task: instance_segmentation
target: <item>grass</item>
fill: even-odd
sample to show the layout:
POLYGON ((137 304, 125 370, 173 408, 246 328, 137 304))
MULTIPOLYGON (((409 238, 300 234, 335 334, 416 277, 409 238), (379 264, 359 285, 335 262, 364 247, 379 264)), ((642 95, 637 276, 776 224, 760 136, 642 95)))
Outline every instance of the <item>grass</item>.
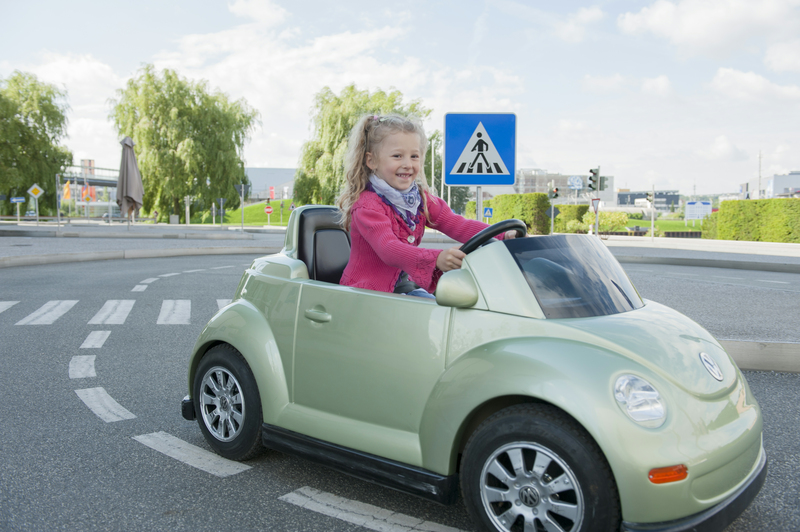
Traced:
MULTIPOLYGON (((683 220, 658 220, 654 221, 657 228, 663 231, 693 231, 702 232, 702 226, 699 220, 694 221, 694 226, 692 225, 693 221, 684 222, 683 220)), ((648 231, 651 223, 649 219, 644 220, 629 220, 627 226, 632 227, 636 226, 643 227, 648 231)))
MULTIPOLYGON (((268 224, 268 216, 264 211, 266 201, 244 207, 244 224, 252 226, 263 226, 268 224)), ((281 200, 272 200, 268 203, 273 207, 273 212, 269 217, 269 225, 274 226, 287 226, 291 212, 290 208, 291 204, 291 200, 284 200, 284 207, 282 212, 283 220, 281 224, 281 200)), ((242 216, 240 208, 233 210, 226 210, 225 217, 225 225, 240 225, 242 222, 242 216)), ((195 214, 192 218, 192 224, 212 224, 212 214, 209 212, 195 214)), ((216 224, 220 224, 220 217, 218 212, 215 220, 216 224)))

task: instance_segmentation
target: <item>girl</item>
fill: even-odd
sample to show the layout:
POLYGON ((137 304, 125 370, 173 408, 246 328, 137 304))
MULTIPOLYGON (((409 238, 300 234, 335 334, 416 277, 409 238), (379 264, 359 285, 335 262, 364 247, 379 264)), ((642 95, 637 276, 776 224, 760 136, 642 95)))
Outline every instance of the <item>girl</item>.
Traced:
MULTIPOLYGON (((361 118, 352 131, 345 162, 346 180, 344 191, 337 201, 343 227, 351 233, 351 255, 339 284, 355 287, 431 298, 442 272, 460 268, 465 254, 456 247, 444 250, 418 248, 426 226, 436 228, 457 241, 464 242, 489 225, 455 215, 444 201, 431 194, 423 171, 427 140, 420 122, 397 115, 378 116, 370 115, 361 118)), ((514 238, 514 230, 498 237, 514 238)))

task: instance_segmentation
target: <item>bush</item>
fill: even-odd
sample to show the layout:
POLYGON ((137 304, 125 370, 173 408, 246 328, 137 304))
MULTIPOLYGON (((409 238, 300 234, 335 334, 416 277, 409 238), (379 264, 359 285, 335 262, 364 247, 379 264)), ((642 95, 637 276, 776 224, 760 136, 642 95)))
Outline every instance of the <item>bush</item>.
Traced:
POLYGON ((590 227, 584 224, 578 220, 569 220, 566 225, 565 232, 570 233, 587 233, 589 228, 590 227))
MULTIPOLYGON (((511 194, 499 195, 490 200, 485 200, 483 204, 484 208, 489 207, 493 208, 493 216, 490 220, 490 224, 505 220, 515 218, 525 222, 530 234, 549 234, 550 220, 545 213, 550 205, 547 195, 542 193, 531 193, 529 194, 511 194)), ((474 200, 467 203, 465 217, 474 219, 476 206, 474 200)))
POLYGON ((800 243, 800 199, 790 198, 775 198, 777 199, 726 201, 721 203, 716 219, 716 228, 717 238, 725 240, 759 241, 774 242, 800 243))
POLYGON ((631 220, 642 220, 643 218, 643 213, 639 212, 640 213, 628 213, 628 218, 631 220))
POLYGON ((713 212, 709 215, 704 217, 702 224, 702 233, 701 238, 706 239, 717 239, 717 218, 718 212, 713 212))
MULTIPOLYGON (((628 222, 628 217, 626 212, 607 212, 599 211, 598 228, 600 232, 608 232, 620 230, 626 230, 626 226, 628 222)), ((582 220, 584 225, 590 227, 594 225, 595 219, 595 213, 592 211, 588 211, 583 216, 582 220)))
POLYGON ((584 215, 589 209, 589 205, 558 205, 557 207, 560 211, 554 222, 554 231, 558 233, 570 232, 568 229, 568 225, 569 221, 574 220, 580 223, 584 215))

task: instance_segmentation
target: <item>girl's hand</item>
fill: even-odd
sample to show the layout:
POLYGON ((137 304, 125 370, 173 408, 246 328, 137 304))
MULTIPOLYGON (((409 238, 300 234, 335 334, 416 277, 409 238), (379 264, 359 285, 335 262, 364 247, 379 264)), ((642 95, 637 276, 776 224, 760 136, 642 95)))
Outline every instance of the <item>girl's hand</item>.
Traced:
POLYGON ((517 233, 516 230, 510 230, 504 233, 504 240, 512 239, 516 238, 517 233))
POLYGON ((442 251, 437 258, 436 267, 443 272, 461 268, 463 258, 467 255, 457 247, 453 247, 442 251))

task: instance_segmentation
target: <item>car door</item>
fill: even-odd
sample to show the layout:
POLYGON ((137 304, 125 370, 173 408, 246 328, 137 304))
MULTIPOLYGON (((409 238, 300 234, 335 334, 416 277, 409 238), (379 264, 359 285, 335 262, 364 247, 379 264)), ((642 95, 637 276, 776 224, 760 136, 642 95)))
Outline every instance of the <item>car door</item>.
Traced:
POLYGON ((310 281, 302 289, 297 321, 294 380, 294 403, 318 412, 399 431, 417 434, 424 408, 433 387, 444 370, 446 338, 451 309, 438 306, 433 300, 344 287, 327 283, 310 281))

